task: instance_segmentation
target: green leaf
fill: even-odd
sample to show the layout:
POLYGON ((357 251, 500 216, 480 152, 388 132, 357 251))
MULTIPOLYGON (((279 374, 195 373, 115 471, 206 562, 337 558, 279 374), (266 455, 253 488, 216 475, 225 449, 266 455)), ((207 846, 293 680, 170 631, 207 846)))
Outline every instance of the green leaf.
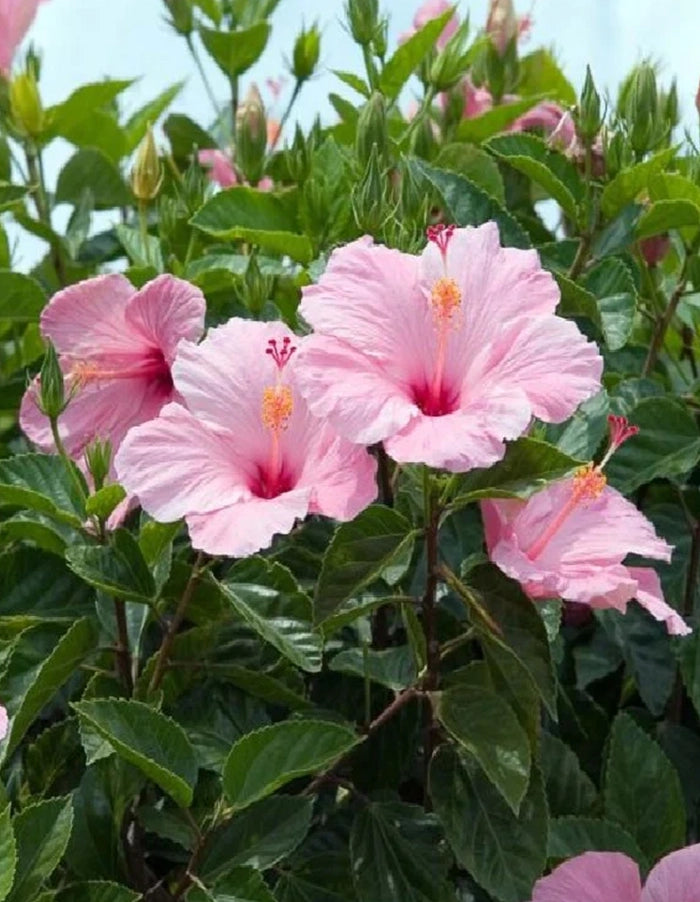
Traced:
POLYGON ((120 484, 108 484, 87 499, 85 507, 87 516, 96 516, 101 519, 107 519, 119 504, 123 501, 126 496, 126 491, 120 484))
POLYGON ((534 51, 522 57, 519 61, 519 71, 518 94, 525 96, 535 94, 546 95, 556 99, 568 107, 576 104, 578 99, 576 92, 561 70, 550 51, 543 48, 534 51))
POLYGON ((37 322, 40 314, 46 303, 46 295, 38 283, 31 277, 18 272, 13 272, 6 270, 0 270, 0 322, 20 324, 37 322))
POLYGON ((313 249, 307 236, 300 234, 296 211, 296 195, 293 190, 280 194, 260 191, 246 186, 235 186, 215 195, 200 208, 190 221, 193 226, 219 239, 249 241, 276 253, 285 254, 302 263, 309 263, 313 256, 313 249))
POLYGON ((615 454, 606 469, 609 480, 622 494, 628 494, 638 487, 657 478, 675 478, 691 470, 700 458, 700 432, 693 416, 681 401, 671 397, 651 397, 643 400, 629 413, 630 423, 639 426, 639 433, 621 447, 615 454))
POLYGON ((187 116, 180 114, 170 114, 163 124, 163 129, 170 142, 173 155, 177 160, 187 160, 195 148, 202 149, 214 148, 218 145, 213 137, 187 116))
POLYGON ((127 226, 119 222, 115 227, 115 232, 121 245, 133 266, 149 270, 147 278, 153 277, 164 270, 160 240, 157 236, 149 234, 143 235, 139 229, 127 226))
POLYGON ((700 207, 691 201, 682 199, 656 201, 641 215, 638 221, 636 231, 637 238, 641 239, 664 233, 672 229, 680 229, 686 227, 694 229, 700 226, 700 207))
POLYGON ((445 869, 437 848, 440 838, 433 818, 414 806, 371 803, 363 808, 355 818, 350 837, 350 852, 354 884, 359 902, 445 902, 454 898, 445 881, 445 869), (421 832, 426 838, 420 843, 421 832))
POLYGON ((300 588, 290 571, 279 563, 268 562, 258 557, 253 557, 236 566, 218 586, 236 612, 264 641, 268 642, 295 665, 306 671, 315 672, 321 670, 322 656, 322 636, 314 628, 311 622, 311 601, 300 588))
POLYGON ((155 124, 162 114, 170 105, 184 87, 185 82, 181 81, 173 84, 161 92, 158 96, 135 112, 128 120, 124 126, 126 134, 126 148, 128 154, 134 151, 145 135, 149 124, 155 124))
POLYGON ((461 175, 496 199, 501 205, 505 205, 505 190, 502 176, 498 164, 491 155, 481 148, 471 144, 451 143, 443 146, 434 162, 435 167, 461 175))
POLYGON ((557 447, 566 454, 584 460, 591 460, 608 430, 609 399, 606 390, 601 390, 596 395, 584 402, 564 424, 548 424, 546 435, 548 440, 556 443, 557 447))
POLYGON ((0 902, 4 902, 13 884, 17 862, 16 842, 11 822, 11 806, 7 803, 0 814, 0 861, 3 865, 0 869, 0 902))
POLYGON ((467 179, 460 175, 433 167, 417 159, 412 159, 409 164, 417 178, 423 177, 434 187, 443 200, 446 219, 461 227, 468 226, 477 226, 489 221, 495 221, 498 226, 502 244, 522 248, 529 248, 531 243, 526 233, 514 217, 492 197, 467 179))
POLYGON ((360 741, 353 731, 344 726, 326 721, 301 720, 281 722, 249 733, 234 743, 224 766, 223 785, 227 797, 235 809, 241 809, 269 795, 284 784, 297 777, 323 770, 352 748, 360 741))
POLYGON ((133 80, 104 80, 100 82, 83 85, 77 89, 63 102, 47 109, 46 113, 49 124, 47 135, 48 141, 60 135, 70 141, 88 119, 97 130, 96 112, 108 107, 122 92, 132 84, 133 80))
POLYGON ((94 622, 86 617, 72 624, 59 638, 56 633, 61 627, 47 625, 44 638, 41 629, 33 636, 31 631, 26 637, 26 646, 18 646, 3 680, 4 685, 12 688, 13 715, 8 735, 2 745, 0 754, 5 761, 16 748, 37 716, 48 702, 74 673, 77 667, 95 647, 98 639, 94 622))
POLYGON ((548 849, 548 857, 555 859, 567 859, 591 851, 623 852, 645 868, 647 863, 640 849, 632 836, 616 823, 601 819, 581 817, 559 817, 550 821, 550 827, 548 849))
POLYGON ((456 509, 475 501, 487 498, 517 498, 525 500, 550 483, 567 475, 574 469, 581 465, 581 461, 571 457, 552 445, 537 439, 524 437, 508 443, 504 458, 490 468, 473 470, 457 478, 454 498, 449 507, 456 509))
POLYGON ((571 219, 577 220, 579 207, 584 195, 584 184, 576 168, 562 153, 548 148, 542 139, 533 135, 523 134, 512 134, 492 138, 486 146, 500 158, 544 189, 561 207, 571 219))
POLYGON ((55 902, 138 902, 143 898, 142 894, 122 885, 106 881, 98 880, 73 884, 60 891, 55 902))
POLYGON ((449 10, 430 20, 419 30, 401 44, 387 62, 380 75, 379 86, 382 93, 390 100, 395 100, 410 77, 427 56, 434 48, 439 37, 447 23, 453 15, 453 9, 449 10))
POLYGON ((509 103, 505 103, 495 107, 475 117, 463 119, 458 127, 456 136, 458 140, 480 144, 497 134, 506 130, 514 121, 527 112, 542 100, 542 96, 532 96, 509 103))
POLYGON ((263 871, 288 856, 302 842, 310 827, 314 800, 300 796, 276 795, 262 800, 236 815, 228 824, 213 831, 208 838, 200 861, 199 874, 208 882, 236 867, 250 867, 263 871))
POLYGON ((0 181, 0 212, 10 209, 27 194, 27 188, 0 181))
POLYGON ((594 321, 599 324, 607 346, 612 352, 625 346, 631 334, 636 312, 636 291, 632 274, 626 265, 619 259, 608 257, 590 270, 584 281, 584 286, 597 300, 598 317, 594 321))
POLYGON ((611 219, 619 213, 631 202, 638 198, 640 194, 647 191, 652 176, 663 170, 674 157, 676 152, 676 148, 668 148, 651 157, 647 160, 630 167, 623 168, 605 187, 601 196, 601 209, 607 218, 611 219))
POLYGON ((562 741, 544 730, 541 735, 541 763, 545 784, 550 816, 557 816, 573 814, 585 814, 591 811, 597 800, 597 792, 594 784, 582 769, 576 753, 562 741))
POLYGON ((366 678, 395 691, 407 688, 415 682, 417 674, 413 653, 408 645, 394 648, 379 650, 369 649, 365 652, 360 648, 345 649, 333 657, 328 667, 331 671, 349 674, 362 679, 366 678))
POLYGON ((429 782, 432 801, 456 858, 488 893, 502 902, 519 902, 530 897, 532 885, 542 872, 546 861, 548 822, 546 802, 541 778, 537 770, 533 770, 530 785, 517 817, 476 763, 447 744, 438 749, 430 764, 429 782))
POLYGON ((250 27, 233 31, 218 31, 206 28, 200 26, 199 33, 204 46, 212 58, 227 77, 234 78, 240 75, 252 66, 260 56, 265 48, 270 32, 270 25, 266 22, 260 22, 250 27))
POLYGON ((118 168, 110 158, 100 150, 93 148, 86 148, 75 153, 68 161, 60 172, 56 188, 56 203, 67 203, 78 206, 81 202, 85 188, 91 191, 95 210, 105 210, 127 206, 133 202, 133 198, 122 177, 118 168))
POLYGON ((370 96, 370 90, 365 81, 360 77, 354 73, 347 71, 333 69, 333 74, 341 80, 345 84, 360 94, 368 100, 370 96))
POLYGON ((74 545, 66 551, 66 561, 73 572, 87 583, 111 595, 140 602, 150 601, 156 592, 154 580, 137 542, 129 532, 123 529, 117 529, 112 535, 110 545, 74 545))
POLYGON ((503 645, 513 651, 529 675, 535 688, 552 715, 556 713, 556 689, 550 649, 544 624, 531 599, 526 596, 517 583, 507 577, 493 565, 485 564, 474 568, 469 575, 469 586, 478 593, 484 606, 500 630, 500 635, 482 633, 482 641, 503 645))
MULTIPOLYGON (((81 527, 84 516, 84 510, 74 482, 69 475, 65 464, 58 456, 32 453, 4 459, 0 463, 0 503, 27 508, 46 515, 75 527, 81 527)), ((74 467, 74 471, 79 479, 78 471, 74 467)))
POLYGON ((25 807, 13 820, 17 854, 17 862, 13 886, 6 902, 34 902, 43 883, 53 872, 60 862, 69 841, 73 819, 73 812, 70 798, 55 798, 25 807))
POLYGON ((52 555, 46 555, 35 549, 25 547, 0 555, 0 583, 3 587, 2 612, 4 616, 20 615, 31 615, 44 618, 80 617, 92 602, 94 593, 68 570, 63 560, 52 555))
POLYGON ((618 823, 631 834, 650 861, 655 861, 671 850, 681 847, 685 841, 686 814, 680 781, 677 773, 659 746, 626 714, 620 712, 613 723, 604 780, 605 817, 618 823))
POLYGON ((381 577, 387 569, 398 564, 400 570, 408 567, 416 536, 409 521, 396 510, 376 504, 367 508, 352 521, 339 526, 324 556, 314 599, 314 617, 317 624, 327 620, 352 596, 381 577))
POLYGON ((197 761, 195 752, 183 729, 174 721, 143 703, 131 700, 102 699, 73 704, 80 718, 103 737, 121 757, 135 765, 183 807, 187 807, 192 803, 193 791, 197 778, 197 761))
POLYGON ((435 695, 435 715, 464 751, 474 757, 512 810, 517 815, 529 782, 531 763, 530 747, 527 735, 507 702, 494 692, 482 687, 467 685, 459 685, 435 695))
POLYGON ((247 868, 238 868, 233 870, 218 881, 212 888, 205 891, 202 887, 195 887, 189 891, 187 896, 188 902, 276 902, 275 898, 267 887, 264 878, 258 871, 247 868))

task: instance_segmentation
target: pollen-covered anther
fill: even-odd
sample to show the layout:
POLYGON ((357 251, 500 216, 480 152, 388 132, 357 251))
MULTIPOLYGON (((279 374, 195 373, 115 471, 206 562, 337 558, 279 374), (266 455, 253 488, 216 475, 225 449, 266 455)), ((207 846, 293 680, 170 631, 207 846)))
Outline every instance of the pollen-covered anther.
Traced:
POLYGON ((442 277, 436 281, 432 289, 430 297, 430 303, 436 322, 440 326, 453 323, 460 311, 462 296, 455 280, 447 277, 442 277))
POLYGON ((597 499, 604 489, 607 483, 607 479, 599 468, 590 463, 578 469, 574 477, 573 494, 576 501, 591 501, 597 499))
POLYGON ((279 385, 266 387, 263 392, 261 417, 264 427, 274 432, 278 432, 286 428, 293 411, 293 397, 291 387, 281 384, 279 385))
POLYGON ((77 361, 71 368, 70 375, 78 386, 82 387, 94 381, 98 380, 101 376, 100 370, 94 362, 82 360, 84 361, 77 361))

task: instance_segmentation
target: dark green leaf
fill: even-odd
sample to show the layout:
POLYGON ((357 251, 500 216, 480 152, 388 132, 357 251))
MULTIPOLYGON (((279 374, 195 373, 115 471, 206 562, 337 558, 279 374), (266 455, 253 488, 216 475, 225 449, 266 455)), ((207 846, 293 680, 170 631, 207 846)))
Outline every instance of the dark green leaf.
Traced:
POLYGON ((187 159, 195 148, 200 149, 216 148, 217 144, 214 138, 205 131, 196 123, 187 116, 180 114, 170 114, 163 124, 163 129, 170 142, 174 158, 180 160, 187 159))
POLYGON ((40 314, 46 302, 46 297, 43 290, 38 283, 31 277, 18 272, 13 272, 6 270, 0 270, 0 322, 19 324, 37 322, 40 314))
POLYGON ((497 163, 492 156, 476 145, 457 143, 450 143, 442 147, 435 161, 436 168, 456 173, 463 176, 493 197, 501 204, 505 204, 505 190, 502 176, 497 163))
POLYGON ((636 292, 633 278, 627 266, 618 259, 609 257, 590 270, 584 281, 584 286, 597 300, 598 317, 595 321, 600 325, 606 343, 611 352, 624 347, 630 337, 636 312, 636 292))
POLYGON ((548 848, 548 857, 555 859, 567 859, 591 851, 607 851, 624 853, 643 866, 647 865, 646 861, 634 838, 625 830, 616 823, 601 819, 571 816, 556 818, 550 821, 550 828, 548 848))
POLYGON ((457 138, 461 141, 471 142, 480 144, 495 135, 506 130, 514 121, 534 107, 543 97, 532 96, 509 103, 504 103, 477 116, 463 119, 457 130, 457 138))
POLYGON ((224 790, 234 808, 241 809, 263 798, 294 778, 322 770, 348 751, 359 741, 354 731, 335 723, 323 721, 302 720, 283 722, 251 732, 234 744, 225 763, 223 777, 224 790))
POLYGON ((100 880, 73 884, 60 891, 55 902, 138 902, 143 898, 142 894, 122 885, 100 880))
POLYGON ((125 125, 126 139, 126 149, 128 153, 134 151, 145 135, 149 124, 155 124, 162 114, 169 106, 182 89, 185 81, 175 83, 164 90, 158 96, 131 115, 125 125))
POLYGON ((17 862, 13 886, 6 902, 35 902, 39 890, 44 882, 53 872, 62 858, 70 837, 73 819, 73 812, 70 798, 56 798, 28 806, 13 819, 17 853, 17 862))
POLYGON ((696 228, 700 225, 700 207, 691 201, 683 199, 655 201, 639 218, 636 231, 637 238, 641 239, 664 233, 672 229, 680 229, 685 227, 696 228))
MULTIPOLYGON (((74 482, 68 474, 65 463, 56 455, 33 454, 24 454, 0 461, 0 504, 7 504, 25 507, 77 527, 81 526, 84 514, 82 503, 74 482)), ((73 471, 77 476, 77 468, 73 471)))
POLYGON ((562 741, 550 733, 542 731, 541 763, 546 790, 549 812, 551 816, 557 817, 567 814, 586 814, 591 811, 597 799, 597 792, 594 784, 582 769, 576 753, 562 741))
POLYGON ((611 219, 623 209, 628 204, 636 199, 648 188, 649 182, 653 175, 663 170, 674 156, 676 152, 676 148, 668 148, 642 162, 630 167, 624 167, 604 188, 601 198, 601 208, 606 217, 611 219))
POLYGON ((107 519, 117 506, 123 501, 126 496, 126 491, 120 484, 110 484, 97 491, 87 499, 85 507, 87 516, 96 516, 102 519, 107 519))
POLYGON ((3 865, 0 869, 0 901, 5 900, 13 884, 17 862, 17 856, 15 839, 11 821, 11 806, 7 803, 0 814, 0 861, 3 865))
POLYGON ((122 177, 118 168, 107 155, 98 149, 88 148, 79 151, 70 158, 59 174, 56 190, 56 203, 68 203, 76 206, 80 204, 86 187, 91 191, 95 209, 104 210, 127 206, 132 202, 133 198, 122 177))
POLYGON ((185 733, 177 723, 142 702, 113 699, 102 699, 74 704, 79 717, 108 742, 116 753, 140 769, 183 807, 188 807, 192 801, 194 785, 197 779, 197 764, 195 752, 185 733))
POLYGON ((260 56, 265 48, 270 32, 270 25, 266 22, 259 22, 251 27, 234 31, 218 31, 206 28, 200 27, 199 34, 206 49, 225 75, 230 78, 235 78, 250 68, 260 56))
POLYGON ((439 37, 447 23, 453 15, 453 9, 449 10, 434 18, 429 19, 423 27, 401 44, 387 62, 382 70, 379 81, 379 86, 383 94, 391 100, 396 99, 407 81, 411 75, 434 48, 439 37))
POLYGON ((148 601, 155 595, 155 584, 152 575, 136 541, 130 533, 123 529, 113 532, 110 545, 75 545, 67 550, 66 559, 69 566, 79 577, 89 584, 111 595, 140 602, 148 601))
POLYGON ((262 875, 257 870, 240 868, 232 871, 218 881, 211 889, 205 890, 201 887, 195 887, 189 891, 187 898, 191 902, 277 902, 268 888, 262 875))
POLYGON ((417 673, 414 658, 409 645, 381 650, 368 649, 365 653, 361 648, 347 649, 334 656, 329 665, 330 670, 368 679, 395 691, 406 688, 414 683, 417 677, 417 673))

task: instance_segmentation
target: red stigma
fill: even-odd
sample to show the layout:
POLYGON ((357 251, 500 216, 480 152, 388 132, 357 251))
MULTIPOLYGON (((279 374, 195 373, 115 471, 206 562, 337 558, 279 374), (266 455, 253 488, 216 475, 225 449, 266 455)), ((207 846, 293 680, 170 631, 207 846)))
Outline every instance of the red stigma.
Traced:
POLYGON ((446 225, 442 223, 429 226, 426 230, 426 235, 428 240, 436 244, 444 258, 448 246, 456 227, 454 224, 446 225))
POLYGON ((291 345, 291 339, 286 335, 282 341, 282 346, 278 348, 278 343, 276 339, 272 339, 268 340, 268 346, 265 351, 266 354, 270 355, 280 371, 282 371, 291 358, 293 354, 297 349, 295 345, 291 345))
POLYGON ((639 433, 639 427, 635 425, 631 425, 625 416, 608 415, 608 420, 611 448, 617 450, 625 441, 639 433))

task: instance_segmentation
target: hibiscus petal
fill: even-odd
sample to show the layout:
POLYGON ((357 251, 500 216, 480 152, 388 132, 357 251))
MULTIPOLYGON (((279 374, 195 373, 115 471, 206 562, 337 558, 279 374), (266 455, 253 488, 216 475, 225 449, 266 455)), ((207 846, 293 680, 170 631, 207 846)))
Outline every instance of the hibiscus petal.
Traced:
POLYGON ((275 534, 288 534, 292 529, 296 520, 304 518, 309 510, 311 488, 294 489, 272 499, 250 498, 209 513, 188 515, 186 519, 193 547, 212 555, 223 555, 231 557, 244 557, 268 547, 271 543, 275 534))
POLYGON ((419 411, 400 388, 380 370, 373 360, 343 341, 331 336, 311 335, 306 339, 300 350, 295 373, 296 381, 312 412, 319 417, 327 417, 340 434, 356 443, 371 444, 382 440, 402 429, 419 411))
POLYGON ((8 717, 7 712, 4 706, 0 705, 0 740, 4 739, 7 733, 8 729, 8 717))
MULTIPOLYGON (((665 601, 660 581, 657 573, 653 568, 645 567, 628 567, 629 574, 638 583, 635 595, 638 602, 657 620, 663 622, 671 635, 688 635, 692 630, 674 608, 665 601)), ((700 883, 700 872, 698 872, 698 880, 700 883)))
POLYGON ((699 897, 700 877, 700 844, 696 844, 676 851, 663 858, 650 872, 641 896, 641 902, 697 902, 699 897))
POLYGON ((41 329, 44 336, 54 344, 58 352, 78 359, 92 356, 96 353, 135 353, 144 342, 126 326, 125 313, 128 302, 134 294, 134 288, 126 278, 119 274, 109 274, 85 280, 60 291, 54 295, 41 315, 41 329))
POLYGON ((430 417, 419 414, 398 434, 386 439, 387 452, 398 462, 423 462, 431 466, 457 472, 465 472, 475 467, 487 467, 501 459, 505 452, 504 440, 516 438, 524 432, 531 419, 530 409, 525 396, 515 388, 509 395, 496 394, 478 397, 466 408, 441 417, 430 417))
POLYGON ((247 475, 239 462, 234 441, 229 435, 222 436, 196 418, 186 409, 177 404, 168 404, 161 412, 159 417, 131 430, 117 453, 115 465, 119 480, 130 494, 137 495, 143 508, 156 519, 166 522, 174 521, 189 513, 205 513, 250 497, 247 475))
POLYGON ((533 891, 532 902, 640 902, 641 886, 638 867, 634 861, 624 854, 612 852, 587 852, 560 865, 548 876, 543 878, 536 883, 533 891))
POLYGON ((168 362, 172 364, 179 340, 197 341, 203 333, 206 302, 202 292, 188 282, 165 274, 149 282, 130 299, 125 312, 126 321, 137 331, 142 334, 145 342, 160 349, 168 362))

